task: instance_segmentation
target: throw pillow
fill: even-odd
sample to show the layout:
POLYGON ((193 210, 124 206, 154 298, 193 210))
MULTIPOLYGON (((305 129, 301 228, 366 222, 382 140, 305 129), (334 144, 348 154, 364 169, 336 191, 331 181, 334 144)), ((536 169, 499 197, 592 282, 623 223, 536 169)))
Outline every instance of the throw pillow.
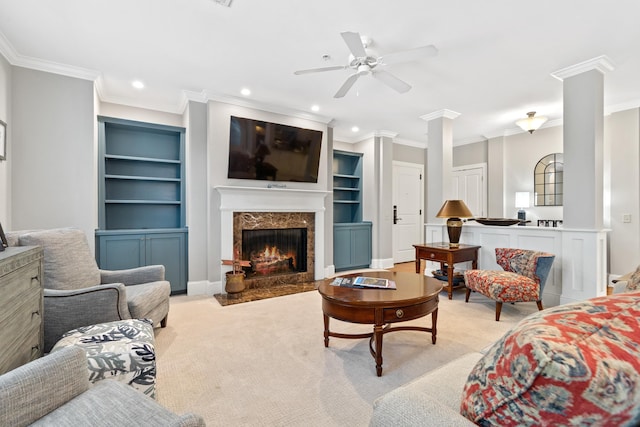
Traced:
POLYGON ((640 290, 640 266, 638 266, 636 270, 632 273, 626 287, 627 291, 629 291, 640 290))
POLYGON ((44 252, 44 285, 45 289, 71 290, 84 288, 100 284, 100 272, 86 240, 84 232, 78 229, 67 228, 38 231, 24 234, 19 237, 20 246, 30 246, 34 245, 41 246, 44 252))
POLYGON ((503 426, 528 425, 601 425, 634 426, 640 425, 640 346, 637 338, 640 334, 640 291, 554 307, 528 316, 494 345, 472 370, 464 387, 460 413, 480 426, 497 425, 503 426))

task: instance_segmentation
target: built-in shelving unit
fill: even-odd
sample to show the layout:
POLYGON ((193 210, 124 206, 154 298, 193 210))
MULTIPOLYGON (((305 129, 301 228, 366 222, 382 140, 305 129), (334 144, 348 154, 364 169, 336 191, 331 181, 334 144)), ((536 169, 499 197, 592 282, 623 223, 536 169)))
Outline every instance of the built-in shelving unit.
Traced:
POLYGON ((371 260, 371 222, 362 221, 362 153, 333 150, 333 198, 334 220, 334 266, 336 271, 341 271, 351 269, 369 267, 371 260))
POLYGON ((165 264, 167 280, 171 281, 172 293, 186 292, 186 248, 187 234, 185 219, 184 128, 153 124, 99 116, 99 228, 96 232, 96 257, 101 268, 108 269, 130 268, 157 263, 165 264))

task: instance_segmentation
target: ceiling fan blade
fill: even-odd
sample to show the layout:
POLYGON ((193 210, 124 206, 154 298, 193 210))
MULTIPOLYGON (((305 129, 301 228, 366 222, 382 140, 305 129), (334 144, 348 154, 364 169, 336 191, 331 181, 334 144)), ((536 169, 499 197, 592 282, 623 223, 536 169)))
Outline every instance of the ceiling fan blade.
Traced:
POLYGON ((367 56, 360 34, 356 32, 342 32, 341 34, 350 51, 354 57, 358 58, 367 56))
POLYGON ((401 80, 392 74, 386 71, 381 70, 379 71, 373 71, 372 73, 373 77, 379 80, 383 83, 400 93, 404 93, 410 90, 411 86, 405 82, 401 80))
POLYGON ((346 66, 331 66, 329 67, 324 67, 311 69, 299 70, 294 72, 295 75, 309 74, 310 73, 321 72, 339 70, 343 70, 347 68, 346 66))
POLYGON ((385 65, 389 65, 404 62, 408 62, 425 58, 436 56, 438 52, 438 49, 432 45, 425 46, 416 48, 397 52, 388 54, 382 56, 378 59, 381 63, 385 65))
POLYGON ((354 84, 359 77, 360 75, 357 73, 353 73, 355 74, 350 75, 340 88, 336 93, 333 98, 340 98, 344 96, 350 89, 354 84))

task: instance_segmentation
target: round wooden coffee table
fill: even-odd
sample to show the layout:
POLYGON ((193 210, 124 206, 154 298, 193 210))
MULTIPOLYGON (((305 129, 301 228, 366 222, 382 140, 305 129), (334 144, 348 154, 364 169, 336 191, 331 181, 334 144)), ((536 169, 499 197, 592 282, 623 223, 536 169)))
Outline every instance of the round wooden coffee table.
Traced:
POLYGON ((318 289, 323 298, 322 303, 324 322, 324 343, 327 348, 329 344, 329 337, 356 339, 361 338, 370 338, 370 351, 376 362, 376 372, 379 377, 382 373, 382 351, 383 335, 390 332, 405 330, 431 332, 432 344, 436 344, 436 330, 439 294, 443 288, 443 282, 420 274, 405 272, 386 272, 369 272, 347 276, 361 276, 383 278, 394 281, 398 289, 367 289, 351 288, 332 285, 333 279, 328 279, 321 283, 318 289), (358 334, 347 334, 329 331, 330 317, 346 322, 375 325, 372 333, 358 334), (403 322, 423 317, 432 314, 432 327, 404 326, 391 327, 392 323, 403 322))

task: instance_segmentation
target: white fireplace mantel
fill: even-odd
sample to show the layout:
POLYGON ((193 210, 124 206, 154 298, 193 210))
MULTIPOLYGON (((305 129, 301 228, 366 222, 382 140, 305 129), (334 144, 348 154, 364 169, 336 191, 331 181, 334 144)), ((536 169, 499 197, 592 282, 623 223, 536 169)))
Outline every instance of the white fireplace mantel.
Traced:
MULTIPOLYGON (((215 186, 220 195, 220 212, 221 216, 220 243, 221 259, 233 259, 233 212, 315 212, 315 246, 314 275, 316 280, 324 278, 324 237, 325 233, 324 226, 325 198, 329 193, 328 191, 297 189, 248 187, 232 186, 215 186)), ((223 269, 220 280, 223 284, 225 270, 223 269)))

